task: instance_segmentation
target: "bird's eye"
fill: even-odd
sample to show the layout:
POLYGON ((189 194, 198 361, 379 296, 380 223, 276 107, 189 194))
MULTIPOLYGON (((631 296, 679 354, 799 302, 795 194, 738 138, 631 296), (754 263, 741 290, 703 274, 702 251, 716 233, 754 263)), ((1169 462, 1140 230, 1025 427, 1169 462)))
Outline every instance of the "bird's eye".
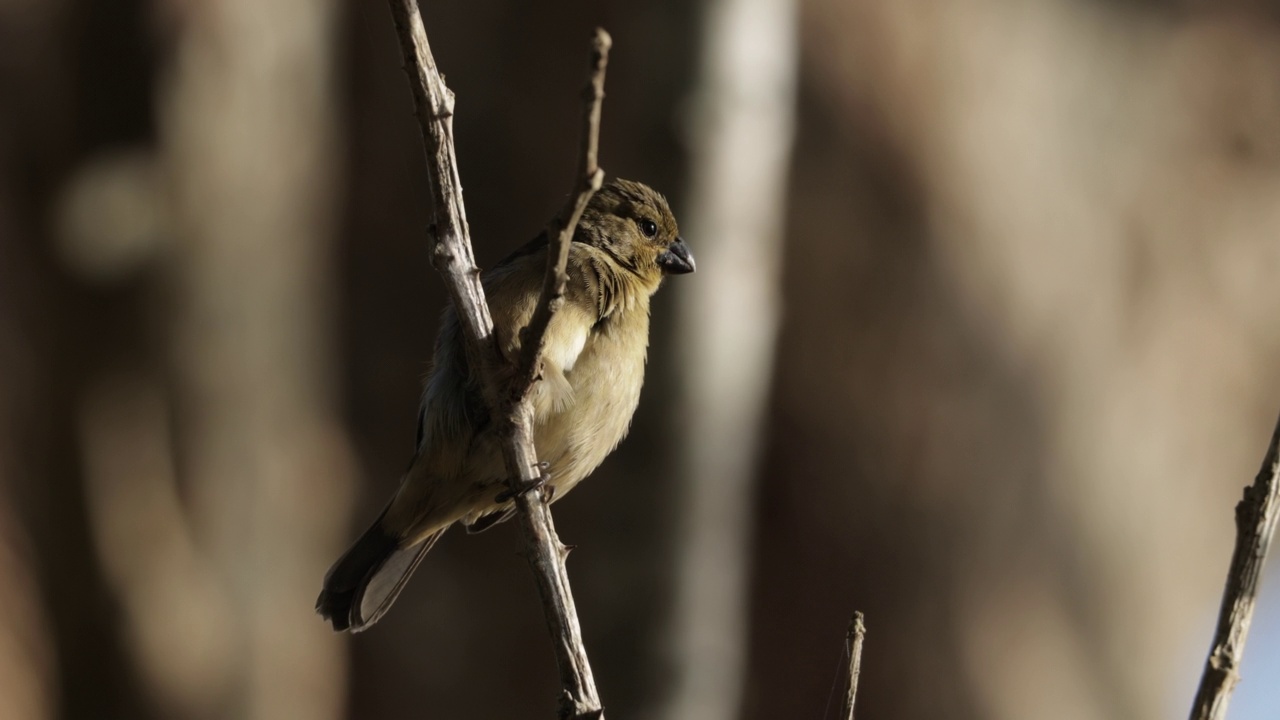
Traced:
POLYGON ((656 224, 652 220, 642 219, 637 222, 642 233, 648 238, 652 238, 656 236, 658 229, 656 224))

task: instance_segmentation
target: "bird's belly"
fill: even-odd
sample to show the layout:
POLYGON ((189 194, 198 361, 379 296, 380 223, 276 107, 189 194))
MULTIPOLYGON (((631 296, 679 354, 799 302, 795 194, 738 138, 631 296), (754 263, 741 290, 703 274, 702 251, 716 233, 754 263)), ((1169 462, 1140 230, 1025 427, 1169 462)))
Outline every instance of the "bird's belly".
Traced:
POLYGON ((561 497, 599 466, 625 436, 638 403, 644 368, 644 356, 630 357, 600 343, 583 351, 572 371, 566 374, 573 393, 572 402, 561 411, 539 415, 535 429, 535 445, 539 459, 549 463, 550 483, 555 489, 556 498, 561 497))

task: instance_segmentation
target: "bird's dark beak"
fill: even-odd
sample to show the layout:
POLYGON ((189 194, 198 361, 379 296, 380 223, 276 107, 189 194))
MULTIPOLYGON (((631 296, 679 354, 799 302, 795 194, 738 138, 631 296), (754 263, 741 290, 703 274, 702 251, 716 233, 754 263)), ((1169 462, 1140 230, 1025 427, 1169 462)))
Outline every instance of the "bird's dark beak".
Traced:
POLYGON ((694 258, 682 238, 677 238, 666 251, 659 255, 657 259, 657 264, 666 274, 673 275, 691 273, 695 271, 696 265, 694 258))

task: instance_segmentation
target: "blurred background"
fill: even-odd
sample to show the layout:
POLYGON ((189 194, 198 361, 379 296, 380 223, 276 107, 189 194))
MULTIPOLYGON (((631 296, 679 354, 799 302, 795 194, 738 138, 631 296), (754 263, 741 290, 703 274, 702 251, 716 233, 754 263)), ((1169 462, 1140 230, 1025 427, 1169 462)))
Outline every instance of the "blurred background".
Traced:
MULTIPOLYGON (((1185 717, 1208 645, 1234 536, 1232 508, 1259 465, 1280 403, 1280 5, 1254 0, 1203 3, 1168 0, 679 0, 540 3, 444 0, 423 9, 435 55, 458 99, 454 130, 478 260, 488 266, 539 231, 571 188, 589 32, 602 24, 615 38, 604 112, 602 166, 667 192, 700 266, 658 296, 648 381, 631 436, 588 484, 555 507, 592 661, 611 720, 832 719, 847 620, 859 608, 869 624, 858 708, 865 718, 1146 719, 1185 717)), ((559 689, 539 606, 513 527, 444 536, 389 616, 368 634, 337 637, 311 610, 324 572, 391 493, 412 449, 416 405, 444 295, 427 259, 425 162, 387 6, 334 0, 0 0, 0 719, 551 718, 559 689)), ((1280 702, 1280 578, 1270 573, 1232 717, 1271 718, 1280 702)))

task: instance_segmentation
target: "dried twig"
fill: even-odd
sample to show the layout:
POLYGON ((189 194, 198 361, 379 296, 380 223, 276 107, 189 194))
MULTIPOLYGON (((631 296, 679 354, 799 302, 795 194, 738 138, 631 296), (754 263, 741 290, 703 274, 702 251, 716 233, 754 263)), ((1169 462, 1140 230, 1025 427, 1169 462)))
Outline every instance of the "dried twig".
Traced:
POLYGON ((863 613, 855 612, 846 635, 847 652, 849 656, 849 675, 844 700, 842 712, 840 716, 842 720, 854 720, 854 708, 860 671, 862 650, 866 632, 863 613))
POLYGON ((582 178, 576 184, 572 203, 553 222, 547 275, 542 296, 525 337, 524 349, 513 386, 499 388, 496 371, 504 361, 496 348, 491 317, 475 263, 462 198, 452 134, 453 94, 445 85, 432 57, 416 0, 391 0, 391 6, 427 154, 433 216, 429 239, 433 263, 444 278, 468 346, 468 357, 479 371, 485 397, 497 421, 500 442, 516 503, 523 538, 552 636, 562 687, 560 718, 604 718, 585 648, 564 562, 567 552, 557 536, 542 493, 525 491, 536 486, 541 474, 532 441, 533 411, 527 396, 537 377, 541 345, 547 324, 562 302, 568 245, 583 209, 603 178, 596 159, 604 74, 610 41, 604 30, 597 30, 593 40, 590 82, 587 94, 581 157, 582 178))
POLYGON ((565 288, 568 278, 565 271, 571 240, 585 207, 602 183, 604 174, 598 165, 598 144, 601 108, 604 95, 604 82, 611 37, 598 27, 592 40, 591 67, 588 83, 583 92, 585 107, 579 163, 580 174, 575 183, 575 188, 565 206, 546 230, 549 243, 547 272, 541 297, 522 339, 522 351, 517 382, 526 392, 531 389, 539 373, 539 361, 543 348, 546 331, 552 316, 563 305, 565 288))
POLYGON ((1194 720, 1224 720, 1231 694, 1239 678, 1238 672, 1256 600, 1260 576, 1280 515, 1280 422, 1278 422, 1261 468, 1252 485, 1245 488, 1243 499, 1237 504, 1235 514, 1237 537, 1228 575, 1213 644, 1206 663, 1190 716, 1194 720))

